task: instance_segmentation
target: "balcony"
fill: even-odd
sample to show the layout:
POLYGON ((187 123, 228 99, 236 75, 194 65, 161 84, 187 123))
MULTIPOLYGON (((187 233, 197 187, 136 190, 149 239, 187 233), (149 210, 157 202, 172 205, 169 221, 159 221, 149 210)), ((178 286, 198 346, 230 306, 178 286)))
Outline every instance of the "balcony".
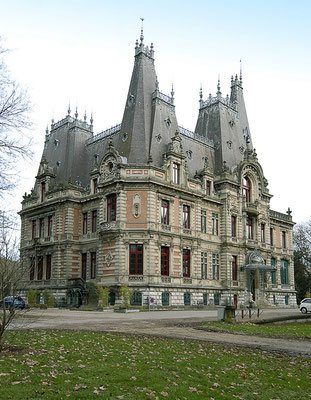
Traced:
POLYGON ((120 224, 119 221, 107 221, 100 224, 100 234, 105 233, 109 231, 115 231, 120 228, 120 224))
POLYGON ((259 214, 259 206, 258 202, 250 203, 246 203, 246 201, 243 205, 243 211, 250 215, 258 216, 259 214))

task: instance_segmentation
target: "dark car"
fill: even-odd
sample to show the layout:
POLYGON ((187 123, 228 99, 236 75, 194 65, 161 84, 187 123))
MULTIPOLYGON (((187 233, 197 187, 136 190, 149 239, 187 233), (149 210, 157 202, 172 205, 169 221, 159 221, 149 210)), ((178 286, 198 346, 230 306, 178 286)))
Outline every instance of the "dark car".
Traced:
MULTIPOLYGON (((25 301, 19 296, 8 296, 4 298, 4 303, 6 308, 12 307, 14 304, 14 308, 18 308, 23 309, 25 308, 25 301)), ((1 301, 0 299, 0 307, 2 307, 3 303, 2 299, 1 301)))

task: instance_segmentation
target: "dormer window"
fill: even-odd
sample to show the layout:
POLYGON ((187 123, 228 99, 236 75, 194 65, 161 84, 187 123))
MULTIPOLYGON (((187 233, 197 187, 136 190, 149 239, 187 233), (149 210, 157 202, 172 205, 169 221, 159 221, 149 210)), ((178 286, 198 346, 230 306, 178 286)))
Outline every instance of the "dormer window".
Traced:
POLYGON ((243 198, 244 198, 246 203, 250 203, 251 201, 251 183, 248 177, 244 177, 243 179, 242 186, 242 190, 243 198))
POLYGON ((176 163, 173 163, 173 183, 178 184, 180 183, 180 165, 176 163))
POLYGON ((42 203, 45 199, 46 185, 46 183, 45 182, 41 182, 41 201, 42 203))
POLYGON ((206 195, 211 195, 211 181, 207 180, 206 183, 206 195))
POLYGON ((97 177, 93 179, 92 180, 92 188, 93 194, 97 193, 98 191, 98 179, 97 177))

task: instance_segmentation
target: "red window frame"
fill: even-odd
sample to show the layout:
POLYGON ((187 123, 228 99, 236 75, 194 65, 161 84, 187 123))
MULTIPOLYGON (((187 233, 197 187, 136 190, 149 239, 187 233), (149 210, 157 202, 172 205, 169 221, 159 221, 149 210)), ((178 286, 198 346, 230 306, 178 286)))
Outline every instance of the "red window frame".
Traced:
POLYGON ((236 233, 237 233, 236 226, 237 219, 236 216, 231 216, 231 235, 232 237, 236 237, 237 236, 236 233))
POLYGON ((45 182, 41 182, 41 201, 42 203, 45 199, 46 184, 45 182))
POLYGON ((93 210, 92 213, 92 233, 95 233, 97 230, 97 210, 93 210))
POLYGON ((53 216, 48 216, 48 228, 47 233, 48 237, 52 236, 53 230, 53 216))
POLYGON ((36 237, 36 228, 37 222, 36 220, 32 220, 32 239, 35 239, 36 237))
POLYGON ((87 253, 82 253, 81 260, 81 278, 85 280, 86 280, 87 276, 87 253))
POLYGON ((190 206, 188 205, 183 205, 183 227, 186 229, 190 229, 190 206))
POLYGON ((45 229, 44 230, 45 226, 45 220, 44 218, 40 218, 39 223, 39 237, 42 238, 44 237, 45 229))
POLYGON ((206 182, 206 195, 210 195, 211 193, 211 183, 208 179, 206 182))
POLYGON ((96 277, 96 252, 91 252, 91 279, 95 279, 96 277))
POLYGON ((116 194, 112 194, 108 196, 107 197, 107 222, 117 221, 116 220, 116 194))
POLYGON ((246 223, 247 231, 247 239, 248 239, 252 240, 253 238, 253 219, 251 217, 247 217, 246 223))
POLYGON ((173 183, 178 184, 180 183, 180 164, 176 163, 173 163, 173 183))
POLYGON ((282 248, 284 248, 285 250, 286 246, 286 231, 282 231, 282 248))
POLYGON ((248 177, 244 177, 243 179, 242 186, 242 190, 243 198, 244 198, 246 203, 250 203, 251 201, 251 183, 249 178, 248 177))
POLYGON ((236 281, 238 278, 238 271, 237 260, 237 256, 232 256, 232 280, 236 281))
POLYGON ((270 245, 272 246, 274 244, 273 239, 273 229, 274 228, 270 227, 270 245))
POLYGON ((161 222, 162 224, 169 225, 169 201, 164 199, 162 199, 161 204, 161 222))
POLYGON ((161 275, 164 276, 169 276, 169 247, 163 246, 161 248, 161 275))
POLYGON ((50 254, 46 256, 46 280, 50 280, 51 278, 52 261, 51 255, 50 254))
POLYGON ((37 269, 37 280, 42 280, 43 278, 43 256, 39 256, 38 258, 37 269))
POLYGON ((30 268, 29 272, 30 272, 29 276, 31 281, 33 281, 35 276, 35 258, 33 257, 31 257, 30 262, 30 268))
POLYGON ((265 243, 265 224, 263 223, 261 223, 261 242, 264 243, 265 243))
POLYGON ((89 213, 85 212, 83 214, 83 229, 82 227, 83 234, 87 234, 88 228, 88 214, 89 213))
POLYGON ((141 244, 130 244, 129 249, 129 274, 132 275, 142 275, 143 273, 143 245, 141 244))
POLYGON ((183 249, 183 277, 190 277, 190 249, 183 249))

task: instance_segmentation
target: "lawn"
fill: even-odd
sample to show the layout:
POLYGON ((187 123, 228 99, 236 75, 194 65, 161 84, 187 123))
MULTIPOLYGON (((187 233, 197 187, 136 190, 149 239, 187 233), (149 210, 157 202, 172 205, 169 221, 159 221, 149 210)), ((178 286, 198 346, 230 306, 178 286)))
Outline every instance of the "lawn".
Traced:
POLYGON ((253 335, 258 335, 274 337, 286 337, 294 339, 311 339, 311 322, 303 323, 284 323, 276 325, 270 324, 262 324, 258 325, 253 323, 239 323, 231 324, 219 322, 211 322, 204 325, 204 327, 208 330, 223 332, 237 333, 241 333, 253 335))
POLYGON ((175 400, 194 399, 253 399, 264 400, 311 399, 311 360, 272 354, 261 351, 169 339, 158 339, 146 337, 135 337, 88 332, 21 331, 10 337, 10 345, 25 345, 22 350, 0 353, 0 399, 97 399, 171 399, 175 400))

